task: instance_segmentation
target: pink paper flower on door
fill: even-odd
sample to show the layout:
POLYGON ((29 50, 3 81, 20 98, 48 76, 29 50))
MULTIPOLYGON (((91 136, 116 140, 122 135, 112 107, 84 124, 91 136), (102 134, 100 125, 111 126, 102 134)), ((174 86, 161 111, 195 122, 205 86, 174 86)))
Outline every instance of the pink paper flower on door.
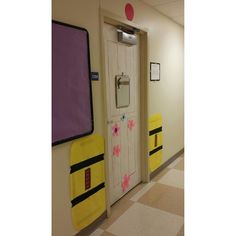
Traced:
POLYGON ((120 153, 121 150, 119 145, 115 145, 113 148, 113 156, 119 157, 120 153))
POLYGON ((130 178, 130 176, 129 175, 125 174, 125 176, 124 176, 121 184, 122 188, 122 190, 124 193, 129 186, 130 178))
POLYGON ((112 135, 114 136, 118 136, 120 132, 120 128, 117 123, 113 125, 112 128, 112 135))
POLYGON ((128 127, 131 132, 132 130, 133 129, 135 125, 135 121, 133 120, 128 120, 128 127))

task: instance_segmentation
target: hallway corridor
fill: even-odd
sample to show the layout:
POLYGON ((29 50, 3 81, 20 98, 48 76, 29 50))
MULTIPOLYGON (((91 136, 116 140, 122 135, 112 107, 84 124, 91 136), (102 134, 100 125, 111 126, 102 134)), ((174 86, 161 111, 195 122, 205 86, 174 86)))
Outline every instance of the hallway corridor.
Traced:
POLYGON ((103 222, 98 229, 96 229, 90 236, 148 236, 184 236, 184 154, 183 154, 161 172, 147 184, 140 184, 123 197, 123 198, 113 205, 112 210, 111 217, 103 222))

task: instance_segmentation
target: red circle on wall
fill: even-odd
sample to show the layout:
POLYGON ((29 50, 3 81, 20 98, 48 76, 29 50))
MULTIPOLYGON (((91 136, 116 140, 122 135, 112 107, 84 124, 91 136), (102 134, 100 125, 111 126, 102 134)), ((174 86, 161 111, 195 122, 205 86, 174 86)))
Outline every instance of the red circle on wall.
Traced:
POLYGON ((134 16, 134 11, 133 6, 129 3, 127 3, 125 7, 125 13, 128 20, 132 21, 134 16))

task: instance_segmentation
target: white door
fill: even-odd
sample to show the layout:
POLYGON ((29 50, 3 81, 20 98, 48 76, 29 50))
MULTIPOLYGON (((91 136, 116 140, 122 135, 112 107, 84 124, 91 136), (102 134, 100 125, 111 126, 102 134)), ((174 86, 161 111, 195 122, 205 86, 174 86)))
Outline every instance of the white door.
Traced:
POLYGON ((105 48, 106 76, 107 109, 108 113, 107 121, 108 129, 108 148, 109 168, 110 190, 110 203, 111 205, 141 181, 140 158, 140 93, 139 70, 139 43, 133 46, 129 46, 118 42, 117 37, 117 31, 115 27, 105 24, 104 30, 105 48), (120 78, 122 83, 121 82, 117 89, 117 82, 120 78))

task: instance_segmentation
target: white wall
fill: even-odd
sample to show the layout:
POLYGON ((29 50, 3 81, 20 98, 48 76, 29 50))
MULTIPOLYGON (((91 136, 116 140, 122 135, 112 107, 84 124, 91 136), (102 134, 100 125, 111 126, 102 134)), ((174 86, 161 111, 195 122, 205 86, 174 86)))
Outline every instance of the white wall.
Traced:
MULTIPOLYGON (((164 140, 163 144, 164 158, 164 162, 184 147, 184 84, 183 80, 184 74, 184 70, 183 65, 184 61, 184 44, 183 27, 175 23, 143 3, 137 0, 128 1, 134 6, 135 16, 133 22, 149 30, 149 57, 150 61, 161 62, 161 82, 149 82, 150 94, 150 100, 149 111, 150 115, 158 113, 161 113, 163 117, 163 134, 164 140)), ((127 1, 121 0, 53 0, 53 19, 80 26, 88 30, 90 37, 90 45, 91 67, 92 71, 98 71, 101 76, 100 43, 99 14, 99 7, 109 11, 125 19, 124 8, 127 1)), ((53 210, 53 235, 56 236, 72 235, 76 234, 71 223, 69 189, 69 153, 71 142, 54 147, 52 151, 53 167, 53 200, 52 204, 53 210)), ((102 93, 102 79, 100 76, 100 81, 93 81, 92 87, 93 91, 93 97, 95 132, 104 135, 104 125, 103 127, 104 111, 102 93)))

